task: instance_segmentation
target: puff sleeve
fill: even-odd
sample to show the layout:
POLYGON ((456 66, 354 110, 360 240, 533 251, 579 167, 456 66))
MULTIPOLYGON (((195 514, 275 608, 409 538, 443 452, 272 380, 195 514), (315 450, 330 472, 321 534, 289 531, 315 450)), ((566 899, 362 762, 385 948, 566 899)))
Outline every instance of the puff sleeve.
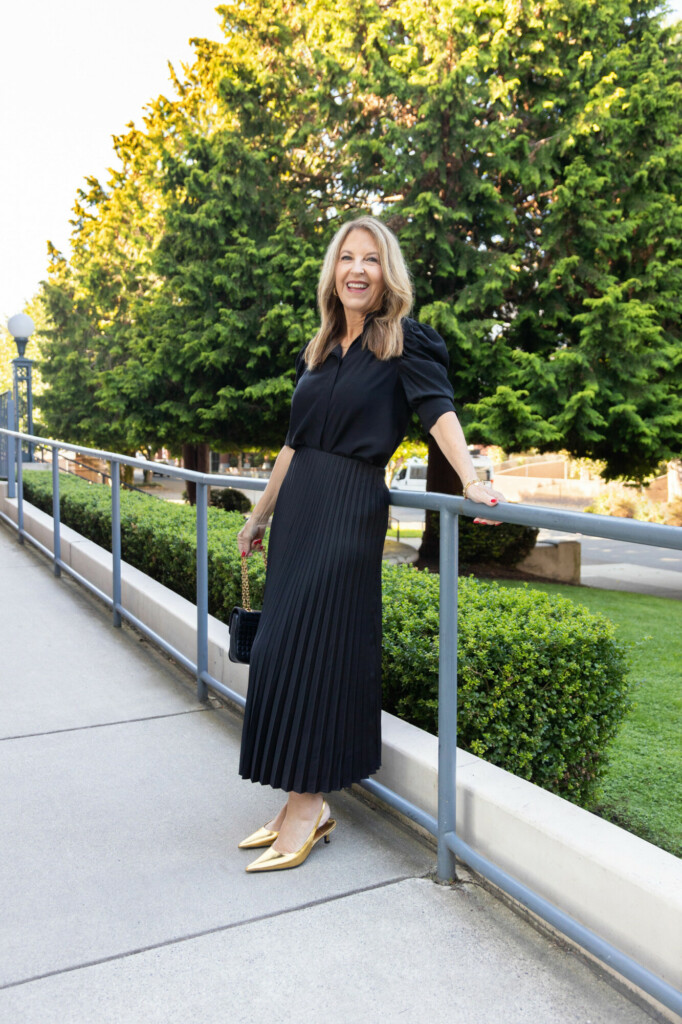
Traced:
POLYGON ((404 354, 400 357, 400 378, 410 408, 418 414, 425 431, 429 431, 442 414, 454 410, 454 392, 447 373, 449 358, 445 342, 433 328, 405 317, 403 323, 404 354))

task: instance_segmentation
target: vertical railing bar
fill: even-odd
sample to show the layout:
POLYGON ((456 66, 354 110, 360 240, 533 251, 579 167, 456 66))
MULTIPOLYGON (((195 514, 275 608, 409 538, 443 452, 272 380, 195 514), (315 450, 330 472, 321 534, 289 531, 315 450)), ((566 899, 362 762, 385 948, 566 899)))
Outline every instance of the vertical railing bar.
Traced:
POLYGON ((52 448, 52 474, 53 496, 53 572, 56 577, 61 576, 61 569, 59 563, 61 558, 60 513, 60 488, 59 473, 58 452, 54 445, 52 448))
POLYGON ((208 671, 208 554, 207 519, 208 486, 204 483, 196 483, 196 593, 197 615, 197 696, 199 700, 205 700, 208 694, 207 684, 201 676, 208 671))
POLYGON ((23 534, 24 530, 23 493, 23 453, 21 440, 19 440, 16 446, 17 463, 17 512, 18 542, 21 544, 25 543, 23 534))
MULTIPOLYGON (((8 483, 8 498, 13 500, 16 496, 16 490, 15 467, 16 457, 15 453, 16 449, 16 439, 12 436, 6 435, 8 444, 7 451, 8 483)), ((14 400, 10 394, 7 404, 7 422, 6 427, 10 430, 14 429, 14 400)))
POLYGON ((446 835, 456 831, 456 764, 457 742, 457 589, 458 517, 445 508, 440 509, 439 660, 438 760, 438 853, 437 874, 441 881, 455 878, 455 857, 445 841, 446 835))
POLYGON ((112 533, 112 591, 113 611, 112 620, 115 627, 120 628, 122 621, 118 608, 121 604, 121 533, 120 510, 120 464, 112 459, 110 463, 111 477, 111 491, 112 513, 111 525, 112 533))

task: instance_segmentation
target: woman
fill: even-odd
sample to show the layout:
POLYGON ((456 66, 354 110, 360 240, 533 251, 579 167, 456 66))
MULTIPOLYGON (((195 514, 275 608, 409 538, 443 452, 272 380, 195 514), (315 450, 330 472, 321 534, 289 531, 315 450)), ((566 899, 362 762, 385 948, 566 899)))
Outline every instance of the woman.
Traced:
POLYGON ((295 867, 336 827, 321 793, 344 788, 379 770, 381 751, 381 562, 388 517, 389 492, 384 481, 385 464, 403 439, 413 409, 465 483, 465 496, 486 506, 496 505, 497 497, 479 482, 453 406, 453 391, 447 376, 448 354, 437 332, 406 317, 412 305, 412 287, 397 240, 379 219, 362 217, 341 227, 326 252, 318 287, 321 326, 315 337, 298 353, 289 430, 267 486, 237 539, 242 558, 258 548, 274 506, 262 615, 252 651, 240 763, 241 776, 286 791, 289 799, 274 818, 239 845, 243 848, 269 847, 245 869, 249 872, 295 867))

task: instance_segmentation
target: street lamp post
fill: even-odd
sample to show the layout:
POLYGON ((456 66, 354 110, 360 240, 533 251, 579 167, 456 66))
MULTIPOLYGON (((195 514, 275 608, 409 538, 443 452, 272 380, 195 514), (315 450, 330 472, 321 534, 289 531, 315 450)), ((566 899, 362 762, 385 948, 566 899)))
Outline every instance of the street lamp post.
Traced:
MULTIPOLYGON (((15 429, 19 430, 21 421, 24 416, 26 421, 25 428, 27 433, 33 434, 32 403, 32 370, 33 360, 27 359, 24 355, 30 336, 36 328, 30 317, 25 314, 21 313, 13 316, 8 320, 7 326, 10 333, 14 338, 19 356, 12 361, 13 371, 13 383, 15 410, 15 429)), ((34 447, 32 443, 28 441, 28 453, 23 453, 23 447, 20 447, 22 461, 32 461, 34 447)))

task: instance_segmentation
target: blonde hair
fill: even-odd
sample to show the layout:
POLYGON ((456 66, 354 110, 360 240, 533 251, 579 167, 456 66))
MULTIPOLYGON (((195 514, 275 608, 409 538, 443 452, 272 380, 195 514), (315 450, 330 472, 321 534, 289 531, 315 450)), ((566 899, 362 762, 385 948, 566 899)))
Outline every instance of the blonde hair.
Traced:
POLYGON ((323 362, 346 328, 344 308, 335 290, 335 274, 340 252, 347 237, 352 230, 361 229, 371 234, 377 247, 385 286, 385 290, 380 308, 366 326, 363 339, 363 347, 367 347, 379 359, 385 360, 402 354, 403 344, 402 320, 410 311, 413 300, 412 283, 396 236, 383 222, 373 216, 362 216, 346 223, 335 234, 325 254, 317 290, 317 297, 321 318, 320 328, 305 350, 306 366, 311 369, 323 362))

